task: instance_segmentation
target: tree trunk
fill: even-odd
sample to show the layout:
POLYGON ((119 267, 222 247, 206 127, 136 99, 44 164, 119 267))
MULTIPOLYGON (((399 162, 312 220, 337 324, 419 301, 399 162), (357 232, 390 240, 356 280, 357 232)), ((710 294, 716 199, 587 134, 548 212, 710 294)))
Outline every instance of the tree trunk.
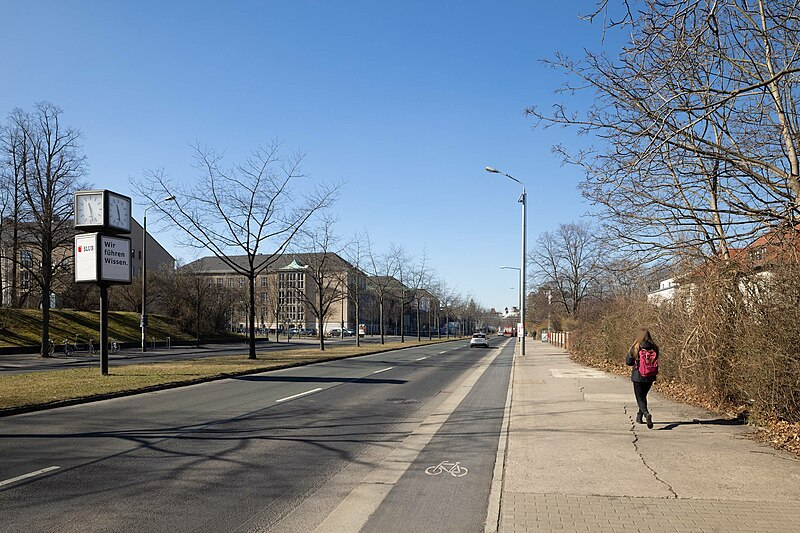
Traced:
POLYGON ((248 334, 249 352, 248 359, 254 360, 258 358, 256 356, 255 335, 255 276, 253 275, 248 276, 249 288, 249 302, 248 317, 249 321, 248 330, 248 334))
POLYGON ((421 341, 420 320, 420 303, 419 298, 417 298, 416 311, 416 319, 417 337, 417 341, 420 342, 421 341))
POLYGON ((50 247, 46 245, 42 247, 43 255, 41 259, 42 268, 41 275, 41 298, 42 312, 41 335, 42 339, 40 357, 49 357, 49 343, 50 301, 52 261, 52 257, 50 247))
POLYGON ((379 305, 379 320, 380 338, 380 342, 382 345, 385 344, 384 317, 384 303, 383 298, 380 298, 379 305))
MULTIPOLYGON (((319 313, 317 317, 319 324, 319 329, 320 351, 325 351, 325 345, 323 329, 323 320, 322 311, 324 303, 324 297, 323 292, 320 287, 318 291, 318 305, 319 313)), ((344 327, 340 331, 341 338, 343 339, 344 335, 344 327)))

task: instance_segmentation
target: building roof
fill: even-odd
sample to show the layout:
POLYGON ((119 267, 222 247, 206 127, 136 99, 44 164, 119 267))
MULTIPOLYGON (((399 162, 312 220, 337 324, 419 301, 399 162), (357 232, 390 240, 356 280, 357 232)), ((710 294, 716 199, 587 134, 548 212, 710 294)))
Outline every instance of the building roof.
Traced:
MULTIPOLYGON (((278 255, 266 270, 270 272, 299 269, 312 263, 324 254, 320 253, 286 253, 278 255)), ((188 263, 182 268, 191 268, 206 274, 220 274, 231 275, 236 273, 226 262, 215 256, 207 256, 188 263)), ((335 253, 329 253, 328 260, 332 270, 347 270, 355 267, 335 253)), ((244 269, 248 268, 248 256, 243 255, 229 256, 229 260, 235 263, 239 268, 244 269)), ((268 256, 260 253, 256 259, 262 261, 267 260, 268 256)))

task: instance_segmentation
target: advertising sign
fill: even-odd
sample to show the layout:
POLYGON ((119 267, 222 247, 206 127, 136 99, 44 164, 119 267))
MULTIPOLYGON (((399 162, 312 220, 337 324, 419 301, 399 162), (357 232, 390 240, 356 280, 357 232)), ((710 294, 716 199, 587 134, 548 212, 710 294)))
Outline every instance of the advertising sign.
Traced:
POLYGON ((97 266, 98 262, 97 249, 97 233, 92 234, 83 234, 75 236, 74 252, 75 266, 75 282, 94 282, 98 281, 97 274, 97 266))
POLYGON ((100 237, 101 259, 101 281, 126 284, 131 283, 131 238, 101 235, 100 237))
POLYGON ((132 263, 131 242, 130 238, 91 233, 76 235, 74 248, 75 268, 75 281, 111 284, 131 284, 132 263))
POLYGON ((524 338, 525 334, 524 330, 523 325, 520 321, 517 325, 517 336, 520 338, 524 338))

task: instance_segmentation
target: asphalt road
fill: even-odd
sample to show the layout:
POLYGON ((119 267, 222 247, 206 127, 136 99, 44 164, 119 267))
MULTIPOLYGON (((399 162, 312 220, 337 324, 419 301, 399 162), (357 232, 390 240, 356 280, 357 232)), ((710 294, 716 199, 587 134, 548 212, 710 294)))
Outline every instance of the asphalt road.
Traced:
MULTIPOLYGON (((447 400, 453 388, 494 352, 468 348, 464 340, 258 374, 192 386, 0 419, 0 531, 311 531, 357 487, 358 483, 447 400)), ((372 515, 364 531, 482 531, 510 370, 512 344, 496 338, 492 343, 506 345, 372 515), (455 457, 470 472, 463 476, 425 474, 426 468, 455 457)))
MULTIPOLYGON (((169 350, 160 347, 142 354, 139 349, 126 349, 114 354, 109 354, 110 365, 122 365, 170 361, 208 357, 243 354, 247 353, 247 345, 243 343, 222 343, 218 344, 205 344, 200 348, 181 346, 169 350)), ((42 358, 36 354, 24 354, 0 355, 0 373, 19 373, 87 367, 100 367, 99 355, 91 356, 84 351, 80 351, 70 358, 57 351, 52 358, 42 358)), ((287 344, 283 336, 280 342, 257 341, 257 349, 260 353, 275 350, 288 350, 318 346, 318 339, 305 337, 294 338, 287 344)), ((326 345, 355 344, 354 336, 343 338, 326 338, 326 345)), ((380 336, 367 336, 361 340, 363 344, 380 344, 380 336)), ((395 342, 400 340, 399 336, 386 336, 386 342, 395 342)), ((407 336, 406 340, 416 340, 416 337, 407 336)))

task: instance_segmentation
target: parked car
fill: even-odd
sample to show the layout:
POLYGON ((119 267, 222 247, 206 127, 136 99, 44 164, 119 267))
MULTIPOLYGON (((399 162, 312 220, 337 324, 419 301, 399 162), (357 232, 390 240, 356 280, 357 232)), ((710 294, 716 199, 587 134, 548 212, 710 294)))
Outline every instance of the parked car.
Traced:
POLYGON ((317 332, 316 329, 301 329, 299 334, 301 335, 308 336, 315 336, 317 332))
POLYGON ((342 335, 342 330, 339 328, 335 328, 328 331, 328 336, 333 337, 341 337, 342 335))
POLYGON ((488 348, 489 344, 485 334, 481 333, 475 333, 472 337, 470 341, 470 347, 484 347, 488 348))
POLYGON ((344 335, 347 336, 353 336, 355 335, 355 331, 352 329, 345 329, 344 331, 344 335))

